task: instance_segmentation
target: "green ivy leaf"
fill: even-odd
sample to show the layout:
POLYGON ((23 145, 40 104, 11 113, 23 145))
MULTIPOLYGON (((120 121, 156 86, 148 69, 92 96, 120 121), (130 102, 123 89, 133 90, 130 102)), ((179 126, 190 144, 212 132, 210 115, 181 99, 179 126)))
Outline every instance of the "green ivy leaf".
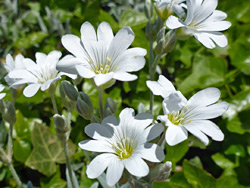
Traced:
POLYGON ((244 147, 241 145, 231 145, 225 152, 226 155, 235 155, 239 157, 245 157, 246 155, 246 153, 244 147))
POLYGON ((27 159, 29 156, 31 152, 31 145, 30 141, 17 139, 17 140, 14 141, 13 146, 13 150, 14 158, 18 161, 24 163, 27 159))
POLYGON ((217 154, 212 155, 212 158, 215 163, 220 167, 224 169, 231 169, 235 168, 235 164, 230 160, 226 158, 223 154, 219 153, 215 153, 217 154))
POLYGON ((180 84, 178 84, 178 89, 185 94, 190 92, 196 89, 201 89, 212 86, 217 85, 223 85, 224 81, 225 81, 225 77, 227 70, 227 63, 225 59, 212 57, 202 56, 196 56, 194 59, 191 76, 189 76, 184 80, 180 80, 180 84))
POLYGON ((58 139, 57 136, 53 135, 45 125, 36 123, 32 132, 32 143, 34 148, 31 154, 25 163, 25 165, 33 169, 35 169, 47 176, 50 176, 56 172, 56 163, 63 163, 65 162, 64 151, 61 143, 58 139))
POLYGON ((60 169, 58 165, 56 168, 56 172, 54 176, 47 178, 45 178, 41 179, 40 184, 41 184, 41 188, 65 188, 66 184, 67 184, 65 180, 61 179, 60 169))
POLYGON ((166 156, 165 161, 171 161, 174 167, 176 163, 184 157, 187 152, 189 148, 188 143, 189 145, 189 141, 187 140, 185 140, 185 141, 178 144, 174 146, 168 146, 170 145, 166 144, 166 151, 167 152, 166 156))
POLYGON ((184 160, 183 164, 183 168, 184 174, 188 182, 196 188, 210 188, 215 187, 216 183, 215 178, 212 177, 211 174, 210 174, 204 170, 194 165, 188 161, 186 160, 184 160))

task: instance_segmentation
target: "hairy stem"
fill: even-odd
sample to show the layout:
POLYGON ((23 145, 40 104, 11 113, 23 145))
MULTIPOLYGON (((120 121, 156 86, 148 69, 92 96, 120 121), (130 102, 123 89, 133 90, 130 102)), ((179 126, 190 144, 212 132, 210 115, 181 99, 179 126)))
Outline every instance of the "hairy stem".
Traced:
POLYGON ((99 89, 99 108, 100 118, 102 121, 103 117, 103 89, 99 89))
POLYGON ((76 188, 75 181, 74 183, 73 177, 73 173, 70 161, 69 149, 68 145, 68 141, 65 139, 63 143, 64 147, 64 151, 66 160, 66 166, 68 170, 71 183, 72 187, 75 188, 76 188))
POLYGON ((49 95, 51 96, 52 106, 53 104, 53 109, 55 114, 58 114, 58 111, 55 99, 54 94, 49 95))

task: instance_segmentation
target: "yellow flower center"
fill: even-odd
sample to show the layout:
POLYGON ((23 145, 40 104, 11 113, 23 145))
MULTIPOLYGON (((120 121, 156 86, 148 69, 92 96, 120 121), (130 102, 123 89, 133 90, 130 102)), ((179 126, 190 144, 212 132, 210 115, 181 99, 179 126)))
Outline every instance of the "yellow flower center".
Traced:
MULTIPOLYGON (((107 60, 104 64, 94 65, 92 59, 89 59, 89 62, 92 68, 90 70, 96 73, 97 74, 106 74, 112 71, 111 65, 110 67, 111 58, 109 57, 107 57, 106 60, 107 60)), ((112 69, 114 70, 116 70, 118 67, 117 66, 112 69)))
POLYGON ((133 153, 134 151, 135 145, 134 140, 130 139, 129 137, 127 138, 122 137, 120 141, 119 141, 115 144, 113 144, 113 148, 115 152, 115 153, 118 157, 121 160, 129 158, 133 153))

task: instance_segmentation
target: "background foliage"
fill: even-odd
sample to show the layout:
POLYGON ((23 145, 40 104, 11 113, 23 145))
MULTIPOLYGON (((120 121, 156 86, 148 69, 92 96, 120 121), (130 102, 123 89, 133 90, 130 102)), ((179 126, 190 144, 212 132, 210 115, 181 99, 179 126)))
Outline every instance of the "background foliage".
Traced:
MULTIPOLYGON (((218 9, 227 13, 232 26, 228 31, 224 32, 229 40, 229 45, 225 48, 216 48, 211 51, 192 38, 186 41, 178 41, 174 50, 160 62, 159 71, 173 82, 180 91, 188 98, 197 91, 209 87, 218 87, 222 93, 221 99, 230 103, 230 107, 224 117, 213 120, 220 126, 225 135, 224 142, 213 142, 206 147, 192 135, 189 140, 173 147, 167 146, 166 160, 173 161, 173 172, 169 182, 155 183, 153 187, 198 188, 250 187, 250 76, 250 1, 240 0, 219 0, 218 9)), ((8 52, 13 55, 21 53, 26 57, 34 58, 35 52, 41 52, 48 53, 52 50, 61 50, 65 56, 68 52, 62 47, 60 39, 63 34, 70 33, 80 36, 80 26, 85 21, 90 21, 96 28, 101 21, 109 22, 115 33, 122 27, 129 26, 133 29, 136 37, 132 45, 145 48, 149 51, 149 45, 144 34, 147 21, 143 11, 144 0, 117 0, 113 1, 103 0, 48 0, 34 1, 22 0, 18 1, 12 0, 1 0, 0 5, 0 57, 3 62, 8 52)), ((65 167, 65 160, 62 154, 62 148, 56 139, 52 118, 53 114, 49 94, 40 92, 31 98, 26 98, 22 95, 16 100, 17 114, 17 121, 14 126, 14 165, 23 182, 31 181, 35 187, 55 187, 60 188, 66 186, 65 167)), ((120 112, 122 108, 128 106, 138 109, 139 103, 143 103, 148 110, 149 106, 149 90, 146 86, 148 64, 144 69, 138 73, 139 79, 133 82, 118 82, 111 88, 106 91, 105 98, 109 96, 117 102, 120 112)), ((79 149, 77 143, 87 137, 82 130, 89 122, 83 119, 74 110, 71 136, 72 163, 83 188, 89 188, 96 180, 88 180, 85 173, 86 159, 90 155, 79 149)), ((15 187, 16 185, 7 167, 0 161, 0 187, 15 187)), ((97 105, 98 93, 88 81, 82 81, 78 89, 82 90, 91 97, 93 104, 97 105)), ((7 136, 6 124, 2 121, 0 125, 0 143, 5 145, 7 136)), ((156 96, 155 101, 154 114, 162 113, 161 108, 161 98, 156 96)), ((58 91, 56 98, 60 113, 64 111, 58 91)), ((4 69, 0 68, 1 83, 4 83, 4 69)))

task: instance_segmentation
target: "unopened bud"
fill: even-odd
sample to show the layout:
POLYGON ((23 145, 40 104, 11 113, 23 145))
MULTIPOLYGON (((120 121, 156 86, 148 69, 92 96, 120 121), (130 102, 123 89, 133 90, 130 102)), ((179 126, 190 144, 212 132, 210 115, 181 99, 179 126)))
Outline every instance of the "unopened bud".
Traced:
POLYGON ((164 2, 165 3, 161 2, 156 2, 155 5, 155 9, 157 14, 161 19, 166 20, 168 17, 174 13, 173 10, 169 7, 171 7, 170 3, 164 2))
POLYGON ((8 99, 4 104, 4 108, 5 107, 3 112, 2 115, 3 119, 11 124, 14 124, 16 121, 16 114, 14 106, 8 99))
POLYGON ((146 26, 145 31, 145 36, 148 41, 153 42, 155 40, 156 36, 155 34, 154 36, 153 29, 153 25, 152 25, 150 20, 149 20, 146 26))
POLYGON ((133 188, 153 188, 153 185, 151 183, 145 182, 139 179, 133 179, 131 180, 130 181, 130 186, 133 188))
POLYGON ((113 114, 116 113, 117 109, 117 106, 115 102, 112 98, 107 98, 106 101, 105 108, 110 108, 110 109, 113 114))
POLYGON ((139 103, 138 108, 138 114, 141 113, 145 113, 145 108, 143 104, 144 103, 139 103))
POLYGON ((167 162, 163 164, 159 164, 153 171, 151 174, 152 177, 154 181, 161 182, 161 181, 165 181, 170 175, 172 168, 172 163, 168 161, 167 162))
POLYGON ((64 91, 68 98, 73 101, 76 101, 78 96, 78 93, 74 86, 69 82, 65 80, 61 82, 61 87, 64 91))
POLYGON ((176 40, 176 36, 175 31, 174 33, 171 29, 171 31, 169 31, 166 35, 165 39, 166 43, 164 47, 164 53, 168 53, 168 52, 172 51, 175 45, 176 40))
POLYGON ((66 140, 64 139, 68 140, 69 135, 71 127, 70 129, 70 126, 69 121, 67 119, 64 115, 60 116, 59 114, 55 114, 53 117, 55 125, 55 129, 57 133, 58 138, 61 140, 66 140))
POLYGON ((65 91, 63 87, 61 85, 60 90, 60 97, 61 95, 62 102, 66 108, 70 111, 74 111, 73 110, 75 107, 75 101, 73 101, 67 96, 65 91))
POLYGON ((145 0, 144 9, 146 17, 149 19, 152 17, 153 13, 153 7, 152 0, 145 0))
POLYGON ((93 115, 93 105, 88 95, 82 92, 80 92, 80 94, 77 99, 76 106, 76 108, 78 112, 84 119, 91 120, 93 115))

